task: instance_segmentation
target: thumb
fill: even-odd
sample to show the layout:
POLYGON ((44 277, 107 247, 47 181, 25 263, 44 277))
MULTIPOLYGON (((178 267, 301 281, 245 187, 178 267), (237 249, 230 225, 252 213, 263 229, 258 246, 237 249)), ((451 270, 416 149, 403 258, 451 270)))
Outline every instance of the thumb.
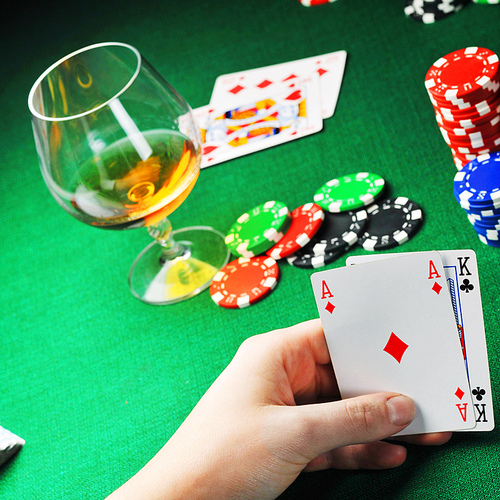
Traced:
POLYGON ((296 432, 296 443, 307 457, 314 458, 325 452, 348 445, 371 442, 386 438, 402 430, 411 423, 415 415, 416 408, 412 399, 402 394, 385 392, 366 395, 334 402, 291 407, 287 407, 294 412, 288 416, 293 420, 291 426, 296 432))

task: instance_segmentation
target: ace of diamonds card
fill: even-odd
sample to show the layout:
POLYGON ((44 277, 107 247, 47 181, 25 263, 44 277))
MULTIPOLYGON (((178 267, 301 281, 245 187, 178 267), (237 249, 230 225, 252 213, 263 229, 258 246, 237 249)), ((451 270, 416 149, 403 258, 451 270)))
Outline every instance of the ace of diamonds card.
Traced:
MULTIPOLYGON (((457 327, 457 334, 460 341, 473 400, 476 422, 476 427, 469 430, 476 431, 491 431, 495 427, 486 337, 483 316, 477 259, 474 251, 469 249, 449 250, 439 251, 443 264, 448 289, 457 327)), ((409 255, 404 253, 390 254, 385 253, 378 255, 361 255, 347 257, 346 266, 356 265, 381 259, 398 258, 403 255, 409 255)))
POLYGON ((343 398, 384 391, 400 392, 411 397, 416 402, 417 412, 414 421, 397 435, 403 435, 475 428, 475 417, 467 375, 450 298, 446 286, 446 277, 439 252, 424 252, 401 256, 396 259, 385 259, 355 266, 334 269, 313 274, 311 278, 313 289, 339 388, 343 398))

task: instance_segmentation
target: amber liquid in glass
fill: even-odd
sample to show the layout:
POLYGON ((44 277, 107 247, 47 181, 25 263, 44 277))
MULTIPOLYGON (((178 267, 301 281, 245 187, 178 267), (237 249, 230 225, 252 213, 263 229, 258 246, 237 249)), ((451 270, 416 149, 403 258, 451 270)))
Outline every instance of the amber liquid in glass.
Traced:
POLYGON ((151 152, 147 158, 142 159, 135 147, 127 137, 104 148, 80 168, 75 183, 75 194, 71 203, 79 213, 81 220, 93 226, 111 229, 122 229, 146 226, 159 221, 174 211, 186 198, 196 182, 199 173, 197 156, 200 154, 188 138, 177 132, 166 130, 154 130, 143 133, 143 137, 149 146, 151 152))

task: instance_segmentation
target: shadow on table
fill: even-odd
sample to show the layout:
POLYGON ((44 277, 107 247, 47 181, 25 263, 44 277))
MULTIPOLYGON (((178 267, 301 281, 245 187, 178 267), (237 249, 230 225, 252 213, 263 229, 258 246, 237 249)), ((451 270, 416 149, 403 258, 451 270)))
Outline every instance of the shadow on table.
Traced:
MULTIPOLYGON (((459 492, 460 485, 453 481, 450 484, 450 476, 457 474, 457 466, 461 469, 462 478, 472 472, 464 465, 464 461, 477 461, 483 453, 496 454, 500 446, 500 439, 497 432, 484 433, 455 433, 450 442, 440 447, 406 445, 408 452, 407 461, 399 468, 384 470, 330 470, 303 474, 280 496, 278 500, 307 499, 312 498, 316 500, 358 500, 378 498, 389 500, 402 500, 408 498, 438 498, 433 496, 438 489, 444 494, 443 498, 459 498, 452 496, 459 492)), ((477 498, 481 498, 482 491, 477 491, 477 498)), ((494 485, 482 484, 488 489, 494 485)), ((473 489, 482 488, 477 484, 473 489)), ((487 484, 489 479, 485 478, 487 484)))

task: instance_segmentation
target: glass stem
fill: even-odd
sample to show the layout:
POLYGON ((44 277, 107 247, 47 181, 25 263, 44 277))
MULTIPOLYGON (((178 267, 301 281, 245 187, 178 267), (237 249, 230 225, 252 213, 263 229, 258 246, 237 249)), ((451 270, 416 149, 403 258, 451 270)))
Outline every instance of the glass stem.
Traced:
POLYGON ((157 242, 162 247, 162 251, 160 261, 164 263, 165 262, 176 258, 183 255, 185 250, 182 245, 177 243, 172 236, 172 226, 168 218, 164 218, 164 219, 147 227, 148 232, 157 242))

